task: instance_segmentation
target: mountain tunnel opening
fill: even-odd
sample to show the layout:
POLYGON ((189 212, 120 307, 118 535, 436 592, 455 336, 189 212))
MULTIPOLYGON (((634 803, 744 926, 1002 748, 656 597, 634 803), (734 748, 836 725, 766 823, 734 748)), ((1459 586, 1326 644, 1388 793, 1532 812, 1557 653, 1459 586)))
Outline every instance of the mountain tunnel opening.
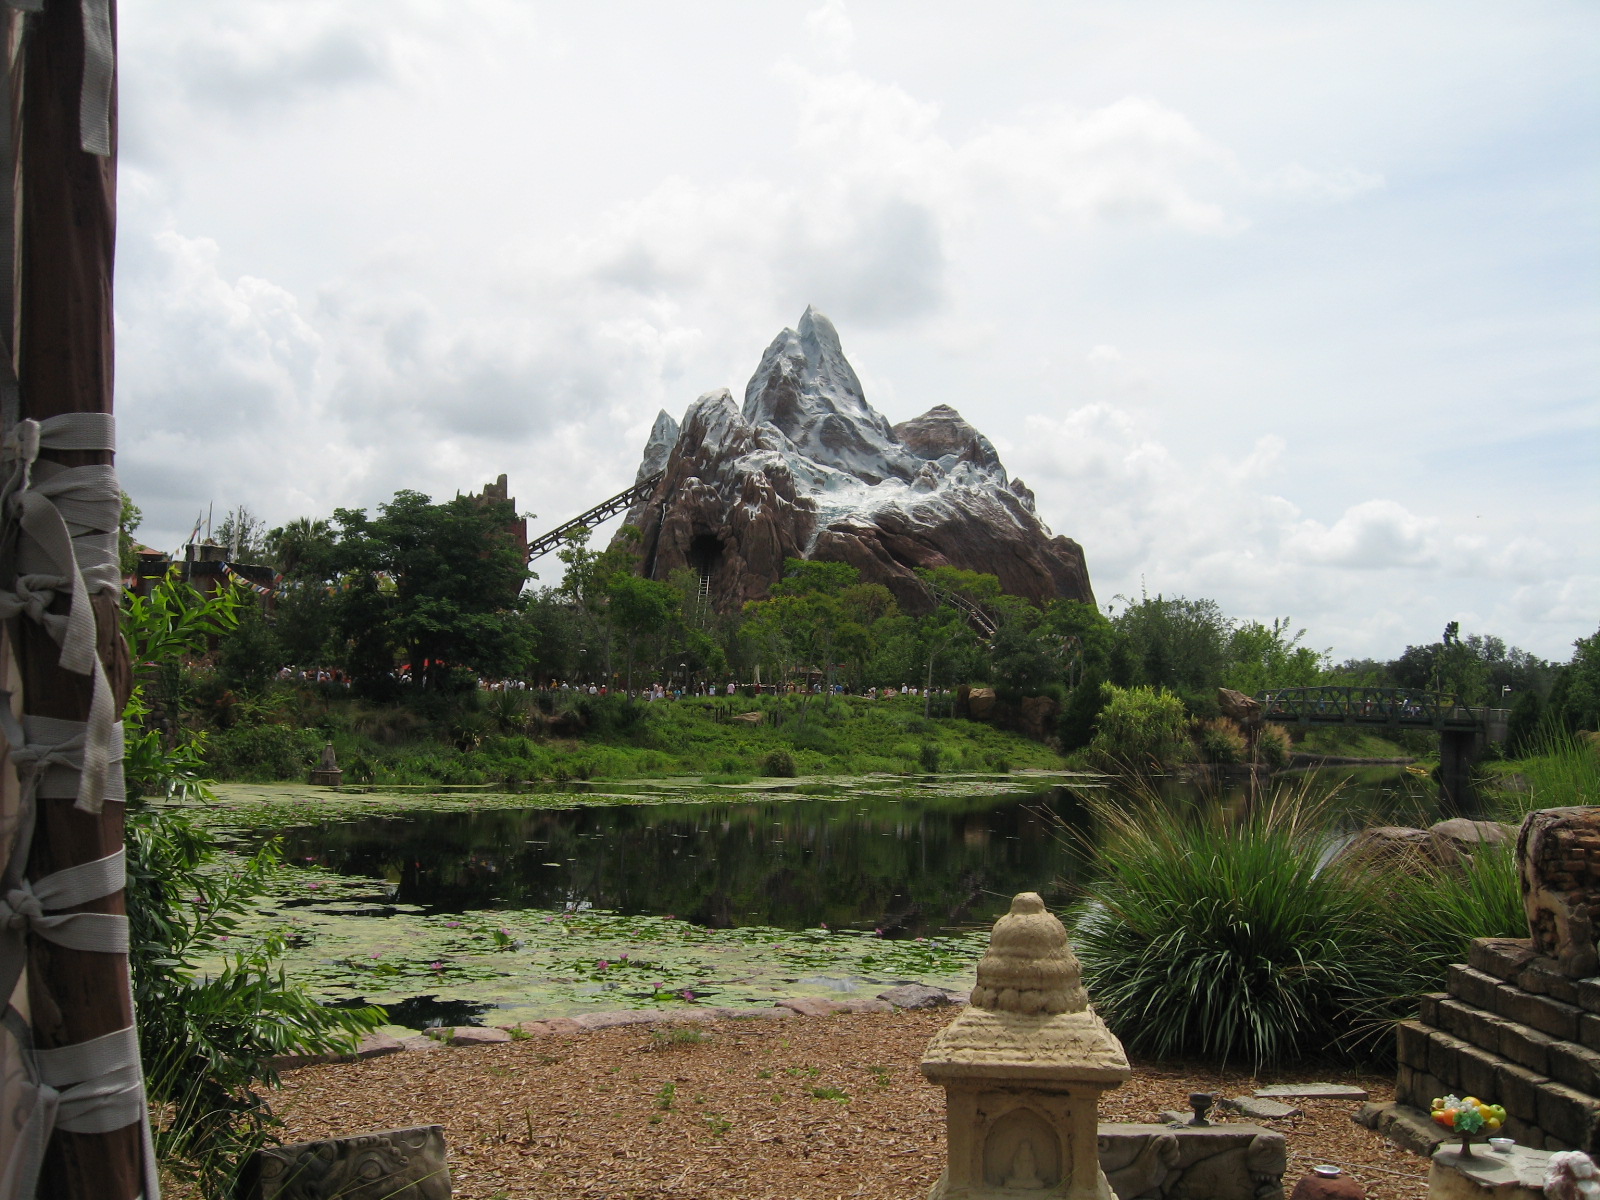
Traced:
POLYGON ((692 539, 688 553, 688 561, 691 568, 699 575, 699 594, 703 597, 709 596, 711 576, 721 560, 723 552, 722 542, 713 534, 698 534, 692 539))

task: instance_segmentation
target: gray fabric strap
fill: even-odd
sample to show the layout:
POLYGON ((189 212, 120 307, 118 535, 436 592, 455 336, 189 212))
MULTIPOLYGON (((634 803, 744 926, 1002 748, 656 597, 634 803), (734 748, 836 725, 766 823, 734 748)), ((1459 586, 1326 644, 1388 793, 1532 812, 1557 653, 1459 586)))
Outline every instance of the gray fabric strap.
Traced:
POLYGON ((84 43, 84 62, 79 115, 81 150, 104 158, 111 154, 111 112, 114 95, 114 43, 109 0, 80 0, 84 43))
POLYGON ((98 814, 103 804, 110 776, 112 730, 116 716, 110 685, 96 649, 96 623, 88 596, 120 586, 115 533, 120 519, 120 490, 110 466, 67 467, 37 460, 41 449, 113 450, 114 421, 106 414, 70 414, 41 421, 24 420, 6 434, 3 446, 8 469, 0 486, 0 507, 7 546, 15 537, 14 578, 0 583, 0 616, 26 614, 39 621, 61 646, 60 667, 93 678, 89 717, 84 737, 75 802, 80 810, 98 814), (66 613, 47 611, 61 591, 71 595, 66 613))
POLYGON ((97 1038, 54 1049, 35 1049, 35 1055, 43 1085, 57 1090, 61 1096, 55 1127, 72 1133, 108 1133, 143 1120, 145 1107, 136 1028, 130 1026, 97 1038))
POLYGON ((125 954, 128 949, 128 921, 124 915, 93 913, 68 913, 49 915, 121 891, 125 879, 124 852, 120 850, 113 855, 59 871, 31 883, 26 879, 0 897, 0 927, 18 931, 29 929, 56 944, 82 951, 125 954))

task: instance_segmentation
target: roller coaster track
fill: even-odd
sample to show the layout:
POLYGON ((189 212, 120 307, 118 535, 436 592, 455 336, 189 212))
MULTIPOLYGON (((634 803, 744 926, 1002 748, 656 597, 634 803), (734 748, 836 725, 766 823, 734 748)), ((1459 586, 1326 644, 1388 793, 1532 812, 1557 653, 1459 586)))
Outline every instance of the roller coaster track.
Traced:
POLYGON ((580 528, 590 528, 603 521, 626 511, 651 494, 665 472, 658 472, 644 479, 530 542, 528 550, 528 562, 532 561, 554 550, 570 538, 571 533, 580 528))
POLYGON ((930 583, 925 580, 924 585, 938 603, 948 604, 961 612, 971 627, 987 642, 992 641, 997 631, 997 623, 990 613, 975 602, 957 592, 930 583))

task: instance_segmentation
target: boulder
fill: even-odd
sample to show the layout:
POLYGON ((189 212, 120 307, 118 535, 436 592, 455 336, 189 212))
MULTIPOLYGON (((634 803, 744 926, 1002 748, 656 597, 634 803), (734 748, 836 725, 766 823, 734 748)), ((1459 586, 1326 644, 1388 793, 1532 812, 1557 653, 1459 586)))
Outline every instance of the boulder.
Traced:
POLYGON ((996 702, 996 694, 993 688, 971 688, 967 695, 967 709, 971 719, 975 721, 985 721, 992 715, 996 702))
POLYGON ((1434 844, 1428 831, 1415 828, 1391 826, 1376 826, 1360 830, 1336 856, 1337 861, 1379 865, 1412 863, 1433 860, 1434 844))
POLYGON ((489 1027, 459 1026, 448 1032, 448 1036, 440 1038, 451 1046, 460 1047, 490 1045, 512 1041, 511 1034, 505 1029, 489 1027))
POLYGON ((1513 826, 1493 821, 1473 820, 1458 817, 1439 822, 1429 827, 1428 833, 1433 857, 1443 865, 1454 865, 1470 858, 1473 853, 1482 846, 1509 843, 1515 840, 1518 832, 1513 826))
POLYGON ((887 1002, 897 1008, 908 1009, 925 1009, 952 1005, 951 994, 942 989, 919 984, 903 984, 888 989, 878 994, 877 999, 887 1002))

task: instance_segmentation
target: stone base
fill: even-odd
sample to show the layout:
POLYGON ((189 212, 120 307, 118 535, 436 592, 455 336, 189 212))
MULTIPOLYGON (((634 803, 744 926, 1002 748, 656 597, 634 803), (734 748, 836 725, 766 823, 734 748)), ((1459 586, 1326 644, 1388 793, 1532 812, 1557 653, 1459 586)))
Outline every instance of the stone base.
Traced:
POLYGON ((1206 1127, 1171 1128, 1161 1124, 1100 1124, 1098 1131, 1100 1166, 1119 1200, 1167 1200, 1179 1197, 1205 1197, 1209 1200, 1282 1200, 1287 1151, 1285 1134, 1252 1125, 1231 1123, 1206 1127))
POLYGON ((431 1125, 265 1148, 254 1153, 247 1166, 241 1195, 247 1200, 423 1200, 449 1200, 452 1191, 442 1125, 431 1125))
POLYGON ((1352 1117, 1356 1123, 1374 1131, 1407 1151, 1424 1156, 1431 1156, 1435 1149, 1450 1139, 1452 1135, 1432 1120, 1430 1115, 1420 1109, 1396 1102, 1384 1104, 1369 1103, 1365 1105, 1352 1117))
POLYGON ((1551 1152, 1514 1146, 1509 1153, 1494 1152, 1485 1147, 1476 1147, 1470 1159, 1460 1155, 1458 1143, 1434 1151, 1430 1168, 1428 1191, 1429 1200, 1543 1200, 1543 1181, 1551 1152))
POLYGON ((311 785, 320 786, 336 787, 341 786, 343 772, 342 768, 324 769, 319 768, 311 771, 309 781, 311 785))

